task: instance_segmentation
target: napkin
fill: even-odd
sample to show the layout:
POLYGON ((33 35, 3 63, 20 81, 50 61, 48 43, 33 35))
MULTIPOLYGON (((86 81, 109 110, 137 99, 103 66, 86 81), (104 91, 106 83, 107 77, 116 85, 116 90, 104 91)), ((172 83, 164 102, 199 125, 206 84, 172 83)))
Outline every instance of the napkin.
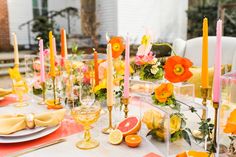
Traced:
POLYGON ((33 114, 17 115, 0 115, 0 134, 4 134, 5 135, 13 133, 24 129, 38 127, 52 127, 58 125, 64 118, 66 110, 65 109, 61 109, 59 110, 50 112, 42 113, 34 115, 33 114), (29 125, 30 123, 30 127, 29 125))
POLYGON ((6 89, 0 88, 0 97, 3 97, 12 93, 12 89, 6 89))

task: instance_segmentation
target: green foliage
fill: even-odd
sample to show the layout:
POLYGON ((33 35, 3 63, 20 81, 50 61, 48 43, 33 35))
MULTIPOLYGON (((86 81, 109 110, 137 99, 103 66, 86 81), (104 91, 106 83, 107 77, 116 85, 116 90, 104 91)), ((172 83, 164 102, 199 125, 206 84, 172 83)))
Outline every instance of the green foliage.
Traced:
POLYGON ((46 46, 44 47, 47 47, 48 46, 49 36, 49 34, 48 36, 49 31, 53 30, 53 26, 54 22, 53 21, 49 21, 49 19, 45 16, 40 16, 36 18, 33 24, 32 28, 32 32, 35 33, 36 33, 36 37, 35 40, 38 40, 38 38, 42 38, 44 42, 44 45, 48 45, 46 46))
POLYGON ((104 88, 99 90, 95 93, 95 96, 96 100, 103 101, 107 99, 107 90, 108 89, 104 88))
MULTIPOLYGON (((222 4, 226 4, 231 2, 235 2, 235 0, 222 0, 218 1, 214 0, 200 0, 197 6, 190 6, 190 7, 187 12, 188 16, 188 38, 192 38, 202 36, 202 22, 204 17, 207 17, 208 19, 209 31, 209 35, 215 36, 216 34, 216 24, 217 20, 218 4, 219 1, 222 4)), ((224 17, 224 35, 227 36, 236 36, 236 32, 235 28, 236 24, 232 21, 236 21, 236 9, 226 9, 226 14, 231 16, 231 18, 224 17)))
POLYGON ((164 72, 163 67, 161 66, 157 66, 158 70, 159 71, 155 74, 152 73, 151 70, 152 69, 154 65, 150 64, 146 64, 142 66, 140 72, 140 79, 143 80, 161 80, 163 78, 164 72))
POLYGON ((36 95, 41 95, 43 91, 42 88, 37 88, 33 87, 33 94, 36 95))
POLYGON ((156 98, 154 93, 153 92, 152 97, 153 101, 155 105, 161 106, 164 107, 162 106, 167 106, 175 110, 180 111, 180 105, 176 100, 174 95, 172 95, 169 97, 168 97, 166 102, 159 102, 156 98))

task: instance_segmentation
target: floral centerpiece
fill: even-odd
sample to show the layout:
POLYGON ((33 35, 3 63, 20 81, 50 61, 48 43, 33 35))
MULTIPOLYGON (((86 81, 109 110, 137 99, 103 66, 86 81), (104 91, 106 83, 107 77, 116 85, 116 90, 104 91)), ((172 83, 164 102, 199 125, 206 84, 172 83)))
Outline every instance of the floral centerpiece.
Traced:
POLYGON ((155 56, 151 50, 152 46, 151 42, 151 38, 150 35, 144 35, 142 38, 141 44, 138 48, 138 51, 135 58, 135 68, 139 73, 140 79, 143 80, 151 80, 149 81, 159 80, 163 79, 164 71, 163 72, 163 67, 161 63, 155 56))
MULTIPOLYGON (((147 136, 152 136, 158 140, 161 141, 165 141, 167 136, 166 137, 167 132, 166 134, 167 121, 166 121, 161 113, 155 110, 149 110, 145 112, 142 120, 146 125, 149 130, 149 131, 147 134, 147 136)), ((190 139, 188 132, 188 128, 186 128, 186 119, 183 114, 179 113, 174 113, 170 115, 170 132, 171 136, 170 137, 170 141, 173 142, 179 139, 183 138, 190 144, 191 144, 190 139)))
MULTIPOLYGON (((113 65, 114 69, 113 77, 114 77, 113 82, 115 86, 114 92, 116 96, 116 98, 120 98, 122 96, 123 88, 123 81, 125 69, 125 64, 123 60, 122 61, 121 56, 124 50, 125 45, 122 37, 115 36, 110 39, 107 37, 108 38, 108 42, 111 44, 112 48, 113 65)), ((107 83, 106 79, 107 75, 107 63, 108 62, 104 61, 99 64, 99 79, 100 81, 98 85, 94 87, 94 90, 95 96, 97 100, 102 101, 106 100, 107 94, 106 83, 107 83)), ((132 67, 130 67, 130 73, 132 74, 134 71, 132 67)))

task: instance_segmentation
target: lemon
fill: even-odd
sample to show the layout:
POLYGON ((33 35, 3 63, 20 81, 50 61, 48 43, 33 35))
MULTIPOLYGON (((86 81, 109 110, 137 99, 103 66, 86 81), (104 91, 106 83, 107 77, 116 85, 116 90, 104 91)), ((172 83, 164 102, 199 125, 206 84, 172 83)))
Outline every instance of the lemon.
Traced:
POLYGON ((117 129, 116 129, 110 133, 109 136, 109 142, 112 144, 117 145, 121 143, 123 139, 123 135, 121 131, 117 129))

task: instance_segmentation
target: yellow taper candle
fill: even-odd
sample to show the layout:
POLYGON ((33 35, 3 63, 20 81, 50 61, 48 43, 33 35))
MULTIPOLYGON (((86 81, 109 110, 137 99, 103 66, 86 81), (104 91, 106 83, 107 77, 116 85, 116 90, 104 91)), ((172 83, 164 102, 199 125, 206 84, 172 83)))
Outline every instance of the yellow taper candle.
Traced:
POLYGON ((208 83, 208 20, 209 19, 205 18, 203 20, 203 31, 202 46, 202 88, 207 88, 209 84, 208 83))
POLYGON ((49 40, 50 54, 50 73, 52 77, 55 77, 55 58, 54 49, 53 38, 52 31, 50 31, 49 34, 49 40))
POLYGON ((14 63, 15 65, 19 65, 19 56, 18 47, 17 38, 15 33, 12 33, 13 37, 13 41, 14 51, 14 63))
POLYGON ((113 104, 113 68, 112 55, 112 51, 111 44, 108 44, 107 47, 107 106, 112 106, 113 104))

